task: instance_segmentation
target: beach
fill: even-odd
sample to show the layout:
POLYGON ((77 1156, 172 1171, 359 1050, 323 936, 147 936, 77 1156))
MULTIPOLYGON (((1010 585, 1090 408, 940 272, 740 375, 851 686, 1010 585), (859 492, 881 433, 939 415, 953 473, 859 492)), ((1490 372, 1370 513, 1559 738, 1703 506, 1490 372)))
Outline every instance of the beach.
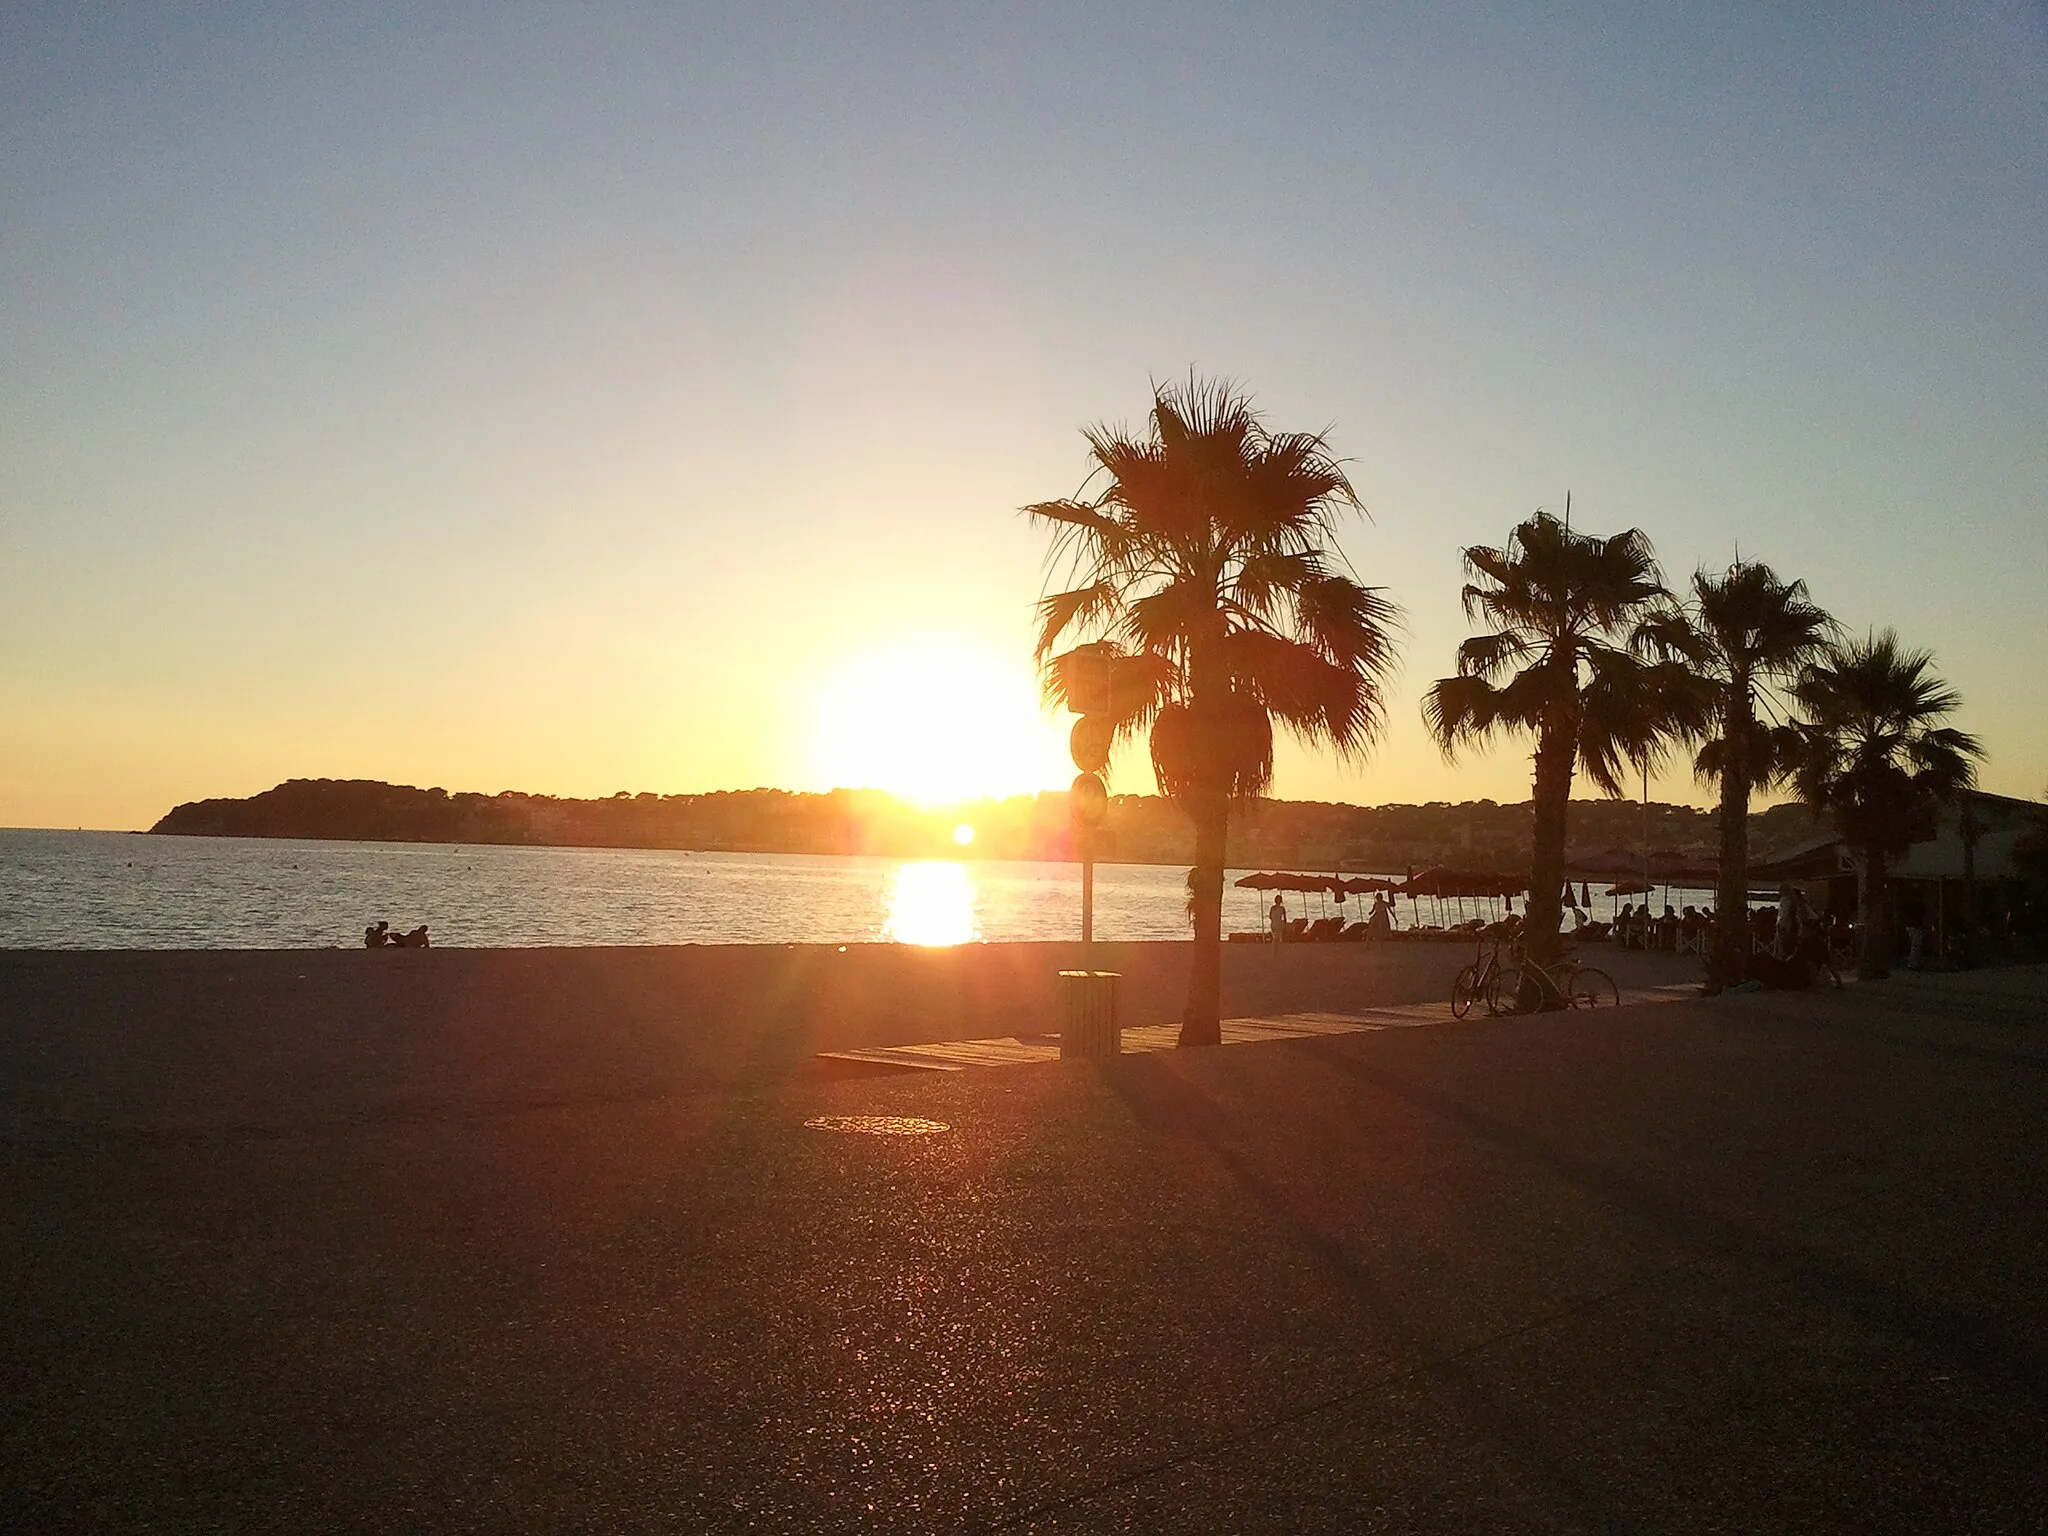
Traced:
MULTIPOLYGON (((26 1529, 930 1530, 2006 1530, 2039 1528, 2048 1508, 2038 1449, 2048 1431, 2046 971, 2035 968, 1375 1033, 1080 1064, 840 1080, 814 1068, 823 1047, 1047 1028, 1050 972, 1076 958, 1068 945, 921 950, 851 949, 0 955, 0 1079, 7 1097, 0 1503, 26 1529), (944 1127, 911 1137, 813 1129, 860 1116, 944 1127)), ((1225 1012, 1419 1000, 1464 957, 1455 946, 1231 951, 1225 1012)), ((1117 949, 1139 1017, 1175 1014, 1185 945, 1117 949)))

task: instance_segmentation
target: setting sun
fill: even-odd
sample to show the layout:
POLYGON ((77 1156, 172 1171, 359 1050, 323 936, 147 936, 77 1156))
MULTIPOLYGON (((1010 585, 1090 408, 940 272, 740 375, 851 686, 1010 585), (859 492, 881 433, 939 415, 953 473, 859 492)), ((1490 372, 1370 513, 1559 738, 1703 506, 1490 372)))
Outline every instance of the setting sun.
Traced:
MULTIPOLYGON (((824 679, 815 697, 810 746, 814 777, 823 787, 878 788, 930 806, 1062 787, 1074 772, 1066 757, 1064 722, 1049 718, 1040 707, 1036 682, 1028 663, 943 637, 929 637, 851 659, 824 679)), ((953 835, 962 847, 973 840, 973 827, 962 824, 953 835)))

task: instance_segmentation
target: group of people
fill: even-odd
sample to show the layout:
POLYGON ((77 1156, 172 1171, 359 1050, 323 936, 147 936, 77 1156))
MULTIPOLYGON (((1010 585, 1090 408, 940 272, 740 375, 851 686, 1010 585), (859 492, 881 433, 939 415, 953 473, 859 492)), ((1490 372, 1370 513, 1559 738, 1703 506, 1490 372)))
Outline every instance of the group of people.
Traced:
POLYGON ((1713 909, 1700 910, 1688 904, 1680 913, 1667 901, 1661 915, 1655 914, 1648 902, 1639 907, 1627 902, 1618 910, 1614 925, 1614 940, 1623 948, 1668 952, 1685 952, 1697 949, 1703 936, 1711 931, 1714 920, 1713 909))
POLYGON ((388 921, 380 921, 365 928, 364 941, 366 948, 392 947, 403 948, 429 948, 428 926, 423 923, 411 931, 401 932, 393 931, 388 921))
MULTIPOLYGON (((1618 911, 1614 929, 1616 942, 1625 947, 1653 951, 1705 954, 1711 945, 1716 919, 1715 909, 1686 906, 1680 912, 1667 901, 1660 915, 1646 902, 1639 907, 1626 903, 1618 911)), ((1751 952, 1788 960, 1811 930, 1817 930, 1823 943, 1845 944, 1850 930, 1847 917, 1813 912, 1799 889, 1788 886, 1775 905, 1763 904, 1748 909, 1747 918, 1751 952)))
MULTIPOLYGON (((1354 937, 1372 940, 1385 939, 1393 929, 1393 903, 1383 891, 1376 895, 1369 915, 1353 928, 1340 930, 1344 937, 1354 937)), ((1302 933, 1293 929, 1282 897, 1276 893, 1267 914, 1269 931, 1272 943, 1277 945, 1287 941, 1290 936, 1301 937, 1302 933)))

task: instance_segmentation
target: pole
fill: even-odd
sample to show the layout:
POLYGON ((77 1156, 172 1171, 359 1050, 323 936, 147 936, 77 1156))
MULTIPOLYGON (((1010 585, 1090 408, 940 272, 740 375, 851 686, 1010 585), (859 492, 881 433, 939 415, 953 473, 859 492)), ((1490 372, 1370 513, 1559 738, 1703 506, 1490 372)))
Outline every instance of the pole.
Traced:
POLYGON ((1650 886, 1650 865, 1647 772, 1648 766, 1647 755, 1642 761, 1642 860, 1643 882, 1646 888, 1646 897, 1650 886))
POLYGON ((1092 967, 1094 885, 1092 833, 1087 828, 1081 831, 1082 875, 1082 943, 1090 949, 1088 964, 1092 967))

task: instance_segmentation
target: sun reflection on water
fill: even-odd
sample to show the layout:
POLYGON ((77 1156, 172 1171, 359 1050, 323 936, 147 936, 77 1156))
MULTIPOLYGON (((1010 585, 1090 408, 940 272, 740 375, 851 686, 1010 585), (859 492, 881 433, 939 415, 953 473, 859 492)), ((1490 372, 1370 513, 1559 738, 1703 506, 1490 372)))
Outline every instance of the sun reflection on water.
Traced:
POLYGON ((946 861, 924 861, 904 864, 896 869, 888 900, 888 912, 881 936, 885 941, 927 946, 948 946, 978 941, 976 888, 964 864, 946 861))

